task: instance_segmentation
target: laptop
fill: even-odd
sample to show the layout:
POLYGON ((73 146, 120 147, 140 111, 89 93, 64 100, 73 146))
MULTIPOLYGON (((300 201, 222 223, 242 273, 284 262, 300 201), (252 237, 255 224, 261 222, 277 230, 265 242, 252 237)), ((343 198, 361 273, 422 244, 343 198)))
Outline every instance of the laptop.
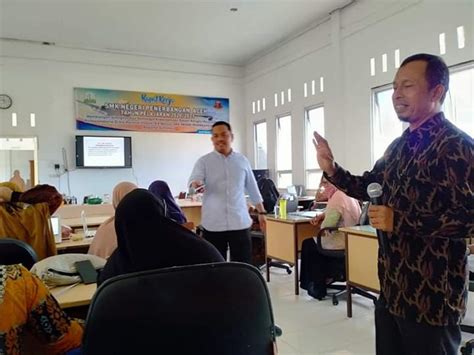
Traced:
POLYGON ((51 216, 50 219, 50 223, 53 234, 54 235, 55 243, 61 243, 62 241, 61 227, 60 218, 59 216, 51 216))
POLYGON ((96 230, 89 230, 88 228, 85 211, 83 211, 85 210, 81 211, 81 217, 83 229, 83 233, 85 238, 90 238, 95 236, 96 232, 96 230))

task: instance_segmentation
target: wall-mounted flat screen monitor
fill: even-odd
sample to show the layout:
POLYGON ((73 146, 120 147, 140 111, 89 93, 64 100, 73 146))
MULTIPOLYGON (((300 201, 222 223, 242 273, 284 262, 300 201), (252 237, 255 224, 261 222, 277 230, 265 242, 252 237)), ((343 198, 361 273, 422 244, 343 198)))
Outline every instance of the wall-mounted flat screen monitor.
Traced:
POLYGON ((81 168, 132 168, 132 160, 131 137, 109 136, 76 136, 76 140, 75 144, 76 148, 76 167, 81 168))

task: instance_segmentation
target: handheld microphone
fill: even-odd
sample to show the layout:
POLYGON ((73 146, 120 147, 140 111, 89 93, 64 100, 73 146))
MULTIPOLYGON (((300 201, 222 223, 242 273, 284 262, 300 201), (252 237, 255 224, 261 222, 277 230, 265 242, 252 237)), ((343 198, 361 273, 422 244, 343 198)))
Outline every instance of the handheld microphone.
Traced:
MULTIPOLYGON (((370 199, 372 205, 381 205, 381 197, 383 192, 382 187, 379 183, 370 183, 367 188, 367 193, 370 199)), ((383 230, 376 229, 377 236, 380 248, 384 256, 388 247, 387 242, 388 238, 386 232, 382 231, 383 230)))

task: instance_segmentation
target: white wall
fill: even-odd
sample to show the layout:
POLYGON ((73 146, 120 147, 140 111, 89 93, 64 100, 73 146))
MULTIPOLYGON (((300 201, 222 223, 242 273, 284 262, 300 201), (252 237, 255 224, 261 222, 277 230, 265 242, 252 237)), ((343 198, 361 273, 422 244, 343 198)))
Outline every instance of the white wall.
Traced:
MULTIPOLYGON (((89 87, 209 96, 221 96, 230 98, 230 115, 236 138, 235 147, 254 161, 253 122, 267 118, 268 136, 268 168, 275 169, 275 116, 291 112, 293 119, 293 182, 299 184, 304 184, 304 108, 324 102, 326 115, 326 136, 330 141, 337 161, 355 173, 371 168, 370 123, 370 106, 371 88, 392 82, 395 71, 393 64, 393 51, 399 47, 402 58, 417 52, 438 53, 438 34, 446 31, 448 52, 444 57, 449 66, 474 59, 472 15, 474 4, 471 0, 416 0, 394 1, 359 0, 339 12, 335 12, 316 27, 242 68, 237 67, 171 60, 96 51, 89 51, 0 41, 0 92, 13 96, 14 104, 11 109, 0 111, 0 136, 37 136, 39 147, 39 182, 60 186, 62 191, 67 193, 65 175, 59 180, 54 175, 53 164, 62 162, 61 148, 66 147, 70 166, 74 166, 74 135, 88 132, 75 130, 73 103, 73 87, 89 87), (325 92, 303 98, 303 83, 315 79, 318 87, 320 75, 325 77, 325 92), (293 101, 277 108, 273 104, 273 93, 292 88, 293 101), (466 49, 456 49, 456 28, 464 24, 466 35, 466 49), (266 111, 254 115, 251 111, 251 102, 266 97, 266 111), (382 53, 388 53, 389 67, 388 73, 381 73, 380 65, 382 53), (369 71, 369 60, 372 56, 376 58, 377 76, 371 77, 369 71), (37 128, 28 127, 29 112, 36 112, 37 128), (10 124, 11 112, 18 112, 19 126, 13 129, 10 124)), ((146 187, 153 179, 163 179, 169 182, 174 193, 184 190, 187 178, 196 159, 212 149, 208 136, 183 134, 147 133, 130 132, 133 142, 134 169, 78 170, 71 172, 71 193, 80 198, 84 195, 109 193, 114 184, 122 180, 138 180, 138 185, 146 187)))
POLYGON ((355 174, 371 168, 370 119, 371 88, 392 82, 395 72, 393 54, 395 49, 400 49, 401 60, 412 54, 422 52, 438 54, 438 34, 445 31, 447 40, 447 54, 443 56, 449 66, 474 59, 473 24, 474 3, 470 0, 445 1, 429 0, 413 0, 396 2, 360 0, 338 12, 334 12, 326 21, 322 21, 317 27, 263 57, 256 60, 245 68, 245 111, 248 122, 247 131, 247 151, 250 159, 254 159, 253 122, 267 119, 268 155, 269 168, 275 170, 275 115, 291 112, 293 117, 292 137, 293 179, 294 184, 304 184, 304 107, 324 103, 326 116, 326 137, 330 141, 336 160, 355 174), (303 98, 303 83, 315 79, 318 85, 319 76, 325 76, 325 92, 303 98), (273 93, 292 87, 293 101, 275 109, 273 103, 273 93), (466 48, 457 49, 456 27, 464 24, 466 36, 466 48), (252 115, 252 101, 266 97, 267 111, 252 115), (388 71, 382 74, 381 57, 384 52, 388 54, 388 71), (376 57, 376 76, 370 77, 369 61, 371 57, 376 57))
MULTIPOLYGON (((61 192, 68 193, 66 176, 55 177, 54 163, 63 163, 61 149, 66 147, 69 166, 75 168, 74 136, 93 132, 75 130, 73 95, 73 87, 83 87, 179 94, 188 95, 226 97, 230 99, 230 120, 236 136, 234 147, 238 150, 246 147, 245 122, 243 118, 243 104, 242 69, 237 67, 158 59, 147 57, 67 49, 48 46, 24 44, 0 41, 0 92, 9 94, 13 99, 14 103, 11 109, 0 112, 0 136, 38 136, 39 183, 48 183, 60 188, 61 192), (29 127, 29 112, 36 112, 36 128, 29 127), (11 127, 11 112, 18 112, 18 127, 11 127)), ((108 194, 116 183, 123 180, 137 181, 140 187, 147 187, 154 179, 161 179, 168 182, 174 194, 186 190, 187 180, 197 158, 213 149, 208 135, 159 133, 123 132, 101 132, 101 134, 132 136, 133 169, 78 169, 70 172, 71 194, 81 199, 85 194, 108 194)))

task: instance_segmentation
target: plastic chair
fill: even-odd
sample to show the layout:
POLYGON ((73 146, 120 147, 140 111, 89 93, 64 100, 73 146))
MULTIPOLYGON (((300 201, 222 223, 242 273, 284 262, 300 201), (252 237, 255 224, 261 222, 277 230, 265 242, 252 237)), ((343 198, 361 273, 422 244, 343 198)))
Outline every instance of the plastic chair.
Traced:
POLYGON ((275 327, 269 293, 263 278, 257 269, 247 264, 230 262, 169 268, 123 275, 107 280, 97 291, 92 301, 87 318, 82 350, 84 354, 132 354, 151 353, 174 354, 250 354, 272 354, 275 337, 279 330, 275 327))

